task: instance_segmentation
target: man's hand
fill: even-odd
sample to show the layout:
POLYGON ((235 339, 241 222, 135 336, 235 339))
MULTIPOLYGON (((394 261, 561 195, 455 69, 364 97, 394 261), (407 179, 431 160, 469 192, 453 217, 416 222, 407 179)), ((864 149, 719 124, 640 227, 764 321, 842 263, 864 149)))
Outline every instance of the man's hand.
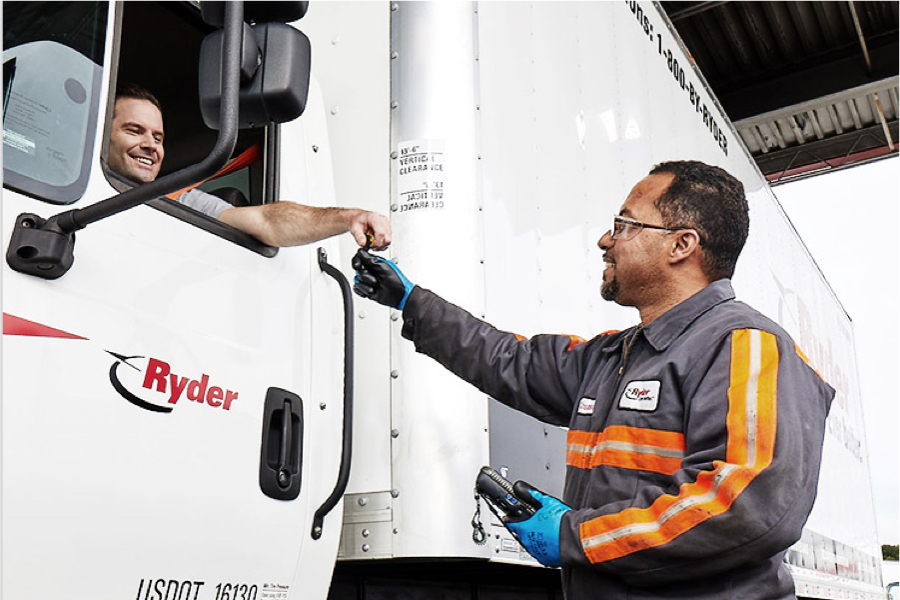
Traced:
POLYGON ((368 242, 367 234, 371 236, 371 248, 378 250, 384 250, 391 242, 391 228, 389 220, 383 215, 378 213, 361 210, 351 218, 348 229, 355 239, 359 246, 366 247, 368 242))
POLYGON ((541 504, 541 508, 532 516, 524 521, 504 523, 507 528, 527 551, 543 565, 555 567, 561 566, 560 548, 559 542, 562 515, 572 509, 556 498, 545 494, 529 486, 529 491, 534 499, 541 504))
POLYGON ((352 260, 352 266, 358 272, 354 282, 354 291, 362 297, 370 299, 387 306, 402 310, 414 286, 393 262, 370 254, 364 247, 358 251, 352 260))

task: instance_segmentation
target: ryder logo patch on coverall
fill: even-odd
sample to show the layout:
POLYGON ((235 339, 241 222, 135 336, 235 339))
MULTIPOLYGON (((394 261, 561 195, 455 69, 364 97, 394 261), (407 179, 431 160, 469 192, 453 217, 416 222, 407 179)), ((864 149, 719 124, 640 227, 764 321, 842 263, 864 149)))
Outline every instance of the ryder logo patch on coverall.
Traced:
POLYGON ((660 381, 633 381, 628 384, 619 400, 618 407, 622 409, 644 411, 648 412, 657 410, 659 399, 660 381))

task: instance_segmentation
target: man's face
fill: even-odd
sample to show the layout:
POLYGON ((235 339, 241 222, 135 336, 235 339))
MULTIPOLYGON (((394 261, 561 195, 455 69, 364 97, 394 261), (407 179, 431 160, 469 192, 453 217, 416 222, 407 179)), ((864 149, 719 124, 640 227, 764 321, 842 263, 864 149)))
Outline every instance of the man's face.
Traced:
POLYGON ((164 134, 162 115, 158 108, 150 101, 133 98, 121 98, 116 101, 109 147, 108 165, 113 171, 133 181, 144 183, 152 181, 157 178, 164 156, 163 140, 164 134))
MULTIPOLYGON (((665 275, 665 254, 671 243, 665 233, 658 230, 643 228, 631 239, 612 239, 612 232, 605 233, 597 243, 604 252, 605 267, 600 296, 624 306, 645 306, 655 301, 658 294, 657 288, 665 275)), ((618 215, 652 225, 662 225, 662 217, 653 204, 666 190, 674 178, 672 174, 662 173, 645 177, 633 187, 618 215)))

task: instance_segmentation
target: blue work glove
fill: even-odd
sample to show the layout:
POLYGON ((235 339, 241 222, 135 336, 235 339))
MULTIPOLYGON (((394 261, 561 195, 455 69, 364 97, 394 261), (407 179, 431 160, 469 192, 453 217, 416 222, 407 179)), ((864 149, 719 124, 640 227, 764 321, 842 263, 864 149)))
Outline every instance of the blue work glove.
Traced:
POLYGON ((530 554, 542 564, 546 566, 557 567, 561 566, 560 545, 560 532, 562 515, 572 509, 556 498, 545 494, 529 486, 530 494, 541 506, 534 515, 524 521, 504 523, 507 528, 530 554))
POLYGON ((354 291, 360 296, 390 307, 402 310, 414 286, 393 262, 371 254, 363 247, 357 253, 352 260, 352 266, 357 272, 354 282, 354 291))

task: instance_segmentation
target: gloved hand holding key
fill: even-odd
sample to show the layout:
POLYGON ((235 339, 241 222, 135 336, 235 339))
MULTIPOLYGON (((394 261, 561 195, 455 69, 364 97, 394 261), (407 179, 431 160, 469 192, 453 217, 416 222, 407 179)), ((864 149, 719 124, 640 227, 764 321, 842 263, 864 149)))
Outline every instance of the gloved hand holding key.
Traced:
POLYGON ((402 310, 414 286, 392 261, 372 255, 364 248, 358 251, 352 260, 352 266, 357 272, 354 282, 354 291, 361 297, 370 299, 383 305, 402 310))

